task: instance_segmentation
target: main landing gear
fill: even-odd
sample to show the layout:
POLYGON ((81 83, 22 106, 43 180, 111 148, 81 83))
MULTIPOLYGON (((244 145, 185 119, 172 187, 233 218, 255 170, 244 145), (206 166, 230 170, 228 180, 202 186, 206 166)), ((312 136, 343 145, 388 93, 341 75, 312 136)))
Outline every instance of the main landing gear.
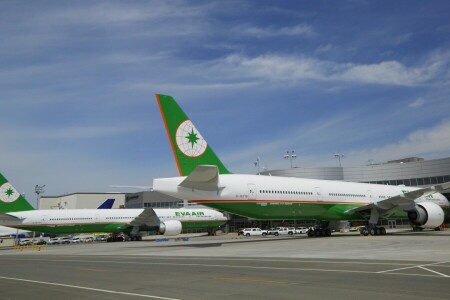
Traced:
POLYGON ((310 228, 307 234, 308 234, 308 237, 330 237, 331 235, 331 229, 329 228, 322 228, 316 227, 314 228, 310 228))
POLYGON ((362 226, 364 227, 360 227, 360 235, 368 236, 369 235, 373 236, 380 235, 386 235, 386 230, 384 227, 370 226, 362 226))

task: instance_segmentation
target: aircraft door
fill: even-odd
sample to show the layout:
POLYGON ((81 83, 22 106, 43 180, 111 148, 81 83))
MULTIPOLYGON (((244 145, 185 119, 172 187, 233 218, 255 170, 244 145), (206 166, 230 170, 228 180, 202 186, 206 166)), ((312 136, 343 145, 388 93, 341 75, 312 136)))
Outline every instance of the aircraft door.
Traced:
POLYGON ((315 196, 317 200, 323 200, 322 198, 321 191, 320 187, 315 187, 315 196))
POLYGON ((43 215, 42 218, 42 223, 46 224, 44 223, 46 223, 48 219, 47 215, 43 215))
POLYGON ((256 200, 256 188, 255 184, 248 184, 248 199, 251 200, 256 200))
POLYGON ((371 190, 368 190, 367 193, 368 199, 370 203, 374 201, 373 196, 373 194, 371 190))

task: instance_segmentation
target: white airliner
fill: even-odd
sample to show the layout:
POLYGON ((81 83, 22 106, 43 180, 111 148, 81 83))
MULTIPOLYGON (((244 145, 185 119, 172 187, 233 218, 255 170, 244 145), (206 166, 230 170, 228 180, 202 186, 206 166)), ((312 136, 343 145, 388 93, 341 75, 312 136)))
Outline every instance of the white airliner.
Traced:
POLYGON ((4 237, 17 236, 15 235, 22 236, 29 236, 33 233, 32 232, 25 230, 16 229, 8 227, 2 226, 0 226, 0 237, 4 237))
MULTIPOLYGON (((17 236, 21 237, 25 236, 26 237, 30 236, 31 237, 33 233, 32 231, 13 228, 4 226, 0 226, 0 237, 6 237, 17 236)), ((106 201, 101 204, 98 208, 99 209, 111 209, 115 201, 115 199, 107 199, 106 201)))
POLYGON ((196 228, 203 228, 212 231, 225 223, 227 219, 222 213, 208 209, 154 209, 150 208, 140 209, 79 209, 57 210, 35 210, 0 173, 0 224, 9 227, 32 231, 58 234, 104 232, 116 233, 124 232, 130 235, 133 240, 140 240, 139 231, 157 230, 160 234, 169 235, 179 235, 183 229, 196 228))
POLYGON ((222 163, 190 120, 171 96, 157 94, 156 96, 169 139, 181 177, 154 179, 153 190, 178 198, 235 214, 260 220, 316 220, 319 226, 314 230, 310 230, 309 236, 329 236, 333 227, 342 220, 367 220, 370 225, 362 230, 362 234, 381 235, 386 233, 385 228, 376 226, 380 218, 408 218, 414 228, 437 228, 445 221, 450 222, 450 205, 448 200, 439 192, 450 188, 450 182, 439 184, 425 188, 381 185, 335 181, 239 174, 231 174, 222 163))

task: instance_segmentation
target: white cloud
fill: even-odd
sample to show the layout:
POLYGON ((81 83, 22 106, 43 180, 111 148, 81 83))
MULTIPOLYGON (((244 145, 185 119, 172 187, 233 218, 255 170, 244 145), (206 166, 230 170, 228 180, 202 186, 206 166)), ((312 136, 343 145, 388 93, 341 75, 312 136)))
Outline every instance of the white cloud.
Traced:
POLYGON ((258 38, 272 37, 285 36, 299 36, 310 37, 315 35, 314 29, 309 25, 303 24, 299 24, 295 26, 277 28, 272 26, 268 27, 244 26, 240 26, 233 29, 233 32, 240 35, 247 35, 254 36, 258 38))
POLYGON ((425 100, 424 102, 423 98, 418 97, 420 98, 418 98, 414 101, 408 105, 409 107, 413 108, 417 108, 423 106, 425 104, 425 100))
POLYGON ((431 128, 417 130, 408 135, 407 137, 394 144, 388 144, 382 147, 349 153, 348 157, 353 159, 355 161, 367 161, 367 158, 373 158, 377 161, 386 161, 405 157, 416 156, 438 157, 442 155, 447 156, 450 151, 450 121, 446 120, 431 128))
POLYGON ((450 51, 446 52, 439 52, 431 54, 423 63, 412 66, 406 66, 397 61, 384 61, 372 64, 339 63, 321 60, 309 57, 289 55, 285 56, 281 55, 263 55, 251 58, 240 55, 231 55, 216 64, 216 68, 222 69, 225 73, 235 73, 250 78, 255 77, 265 80, 287 82, 299 82, 307 80, 330 81, 405 86, 437 85, 448 84, 449 80, 449 73, 447 69, 450 64, 450 51))
MULTIPOLYGON (((355 151, 351 151, 345 152, 345 160, 341 163, 345 166, 357 166, 366 165, 371 158, 374 162, 380 163, 402 158, 416 156, 428 159, 448 157, 450 152, 450 119, 440 123, 433 127, 420 129, 411 133, 403 139, 396 143, 389 143, 376 148, 371 149, 367 148, 355 151)), ((301 142, 307 140, 309 144, 318 142, 314 135, 314 126, 310 126, 311 132, 305 132, 304 135, 299 137, 291 133, 290 136, 295 136, 296 140, 290 139, 286 137, 282 137, 269 143, 247 147, 244 151, 240 150, 223 156, 225 162, 229 162, 232 166, 232 171, 236 172, 255 173, 256 168, 250 164, 256 157, 260 157, 261 166, 268 165, 270 170, 285 168, 289 165, 282 158, 283 151, 292 149, 297 150, 298 155, 294 165, 305 167, 321 167, 338 166, 337 162, 333 155, 338 150, 333 148, 331 144, 327 147, 329 154, 319 153, 305 152, 301 142)), ((320 135, 325 134, 329 130, 330 126, 339 125, 339 120, 335 119, 318 131, 320 135)), ((328 142, 332 143, 332 139, 327 138, 328 142)), ((299 131, 309 130, 306 128, 299 131)))
POLYGON ((317 52, 322 53, 328 52, 334 49, 334 46, 332 44, 328 43, 329 44, 320 45, 316 50, 317 52))

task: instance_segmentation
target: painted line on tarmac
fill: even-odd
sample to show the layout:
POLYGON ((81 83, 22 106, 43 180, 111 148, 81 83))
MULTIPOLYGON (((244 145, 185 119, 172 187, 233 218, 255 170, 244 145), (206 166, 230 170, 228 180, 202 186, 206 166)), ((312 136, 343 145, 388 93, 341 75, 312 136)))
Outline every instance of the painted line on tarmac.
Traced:
MULTIPOLYGON (((349 270, 341 269, 331 269, 309 268, 303 268, 275 267, 258 266, 238 265, 209 264, 180 263, 160 263, 156 262, 152 263, 146 262, 132 262, 112 261, 108 260, 100 261, 98 260, 94 262, 90 261, 82 260, 75 260, 55 259, 53 260, 38 260, 40 261, 63 262, 90 263, 89 264, 95 263, 120 264, 150 265, 182 266, 187 266, 217 268, 235 268, 250 269, 273 270, 300 271, 330 272, 351 273, 376 274, 389 274, 413 276, 436 277, 440 278, 443 276, 433 275, 416 274, 402 273, 389 273, 389 272, 398 270, 414 268, 420 266, 410 266, 408 267, 376 272, 374 271, 349 270)), ((430 264, 425 264, 421 266, 432 265, 430 264)))
POLYGON ((291 283, 287 281, 275 280, 263 279, 251 278, 231 277, 214 277, 214 279, 222 281, 222 280, 229 281, 247 282, 260 283, 268 284, 283 285, 287 285, 291 283))
POLYGON ((49 285, 65 287, 79 289, 87 290, 106 293, 124 295, 129 296, 133 296, 147 298, 166 300, 180 300, 182 299, 164 297, 142 294, 124 292, 116 291, 101 289, 87 287, 72 285, 40 281, 32 280, 17 278, 8 277, 0 276, 0 279, 10 280, 17 281, 33 283, 49 285))
MULTIPOLYGON (((388 270, 381 271, 375 272, 379 274, 380 274, 403 270, 415 268, 420 268, 427 271, 440 275, 439 277, 445 277, 450 278, 450 276, 433 270, 427 268, 425 267, 433 266, 441 264, 449 263, 450 261, 444 261, 442 262, 438 262, 425 264, 417 265, 401 268, 392 269, 388 270)), ((391 273, 394 274, 403 274, 401 273, 391 273)))
POLYGON ((433 270, 423 267, 418 267, 420 268, 430 272, 435 273, 444 277, 450 277, 450 276, 447 275, 433 270))
MULTIPOLYGON (((152 257, 147 259, 156 260, 167 260, 171 261, 178 260, 191 260, 214 261, 237 261, 276 262, 299 263, 311 263, 334 264, 342 264, 365 265, 382 265, 405 266, 415 267, 418 265, 416 263, 376 262, 346 261, 338 261, 316 260, 298 260, 294 259, 290 260, 282 259, 270 259, 248 258, 223 258, 215 257, 211 258, 197 257, 188 257, 184 258, 174 257, 152 257)), ((84 255, 80 256, 65 256, 63 257, 80 258, 84 258, 88 257, 93 258, 105 257, 110 258, 115 258, 120 257, 120 259, 139 259, 141 260, 147 258, 144 256, 111 256, 107 255, 103 256, 89 256, 84 255)), ((30 258, 20 258, 14 260, 18 261, 20 260, 29 261, 52 261, 48 259, 30 258)))

